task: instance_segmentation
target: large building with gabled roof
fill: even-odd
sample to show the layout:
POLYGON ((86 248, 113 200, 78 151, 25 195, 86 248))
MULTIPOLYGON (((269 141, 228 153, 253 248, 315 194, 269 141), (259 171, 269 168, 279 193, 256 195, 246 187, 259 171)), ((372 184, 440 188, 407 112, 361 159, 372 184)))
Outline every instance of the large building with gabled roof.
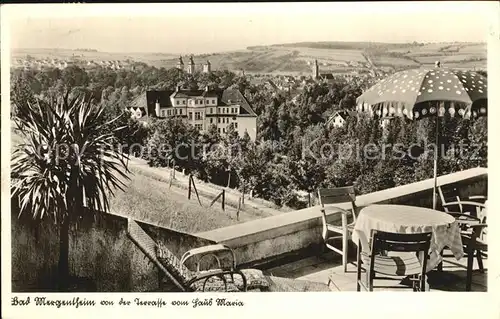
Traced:
POLYGON ((256 140, 256 115, 248 101, 238 89, 210 89, 207 87, 203 90, 194 90, 182 89, 179 85, 175 90, 155 91, 153 90, 147 91, 132 102, 130 109, 133 117, 140 118, 147 117, 166 118, 177 117, 181 118, 201 131, 205 131, 209 129, 213 124, 221 134, 226 133, 230 126, 233 126, 242 137, 246 131, 252 140, 256 140))

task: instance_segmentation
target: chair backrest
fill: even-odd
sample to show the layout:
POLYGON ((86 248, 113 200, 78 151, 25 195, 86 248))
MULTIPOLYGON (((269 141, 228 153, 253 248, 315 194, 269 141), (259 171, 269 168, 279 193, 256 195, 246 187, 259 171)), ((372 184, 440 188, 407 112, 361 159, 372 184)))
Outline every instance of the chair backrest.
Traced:
MULTIPOLYGON (((370 273, 374 273, 375 255, 383 251, 390 252, 388 251, 403 252, 417 252, 422 254, 420 273, 423 277, 427 268, 427 261, 429 257, 429 251, 432 233, 406 234, 385 232, 376 230, 372 230, 371 235, 371 254, 370 273)), ((397 268, 395 273, 398 273, 397 268)), ((403 273, 407 273, 404 270, 403 273)))
POLYGON ((372 251, 386 251, 409 252, 422 252, 420 251, 428 252, 430 247, 430 243, 432 234, 431 232, 426 233, 410 234, 393 233, 380 231, 376 230, 372 230, 372 251))
MULTIPOLYGON (((356 199, 356 194, 353 186, 346 186, 348 187, 330 188, 332 189, 322 188, 318 189, 318 196, 319 202, 322 208, 326 205, 343 203, 350 202, 352 207, 352 213, 354 221, 356 220, 356 208, 357 208, 355 203, 356 199)), ((326 211, 322 210, 325 220, 326 218, 325 212, 326 211)))
MULTIPOLYGON (((460 201, 459 193, 457 188, 455 186, 451 185, 443 185, 437 187, 440 199, 442 204, 447 204, 445 203, 460 201)), ((444 207, 444 211, 448 212, 448 208, 444 207)), ((459 204, 460 212, 462 212, 462 208, 459 204)))
POLYGON ((127 235, 142 252, 179 288, 184 292, 190 289, 184 285, 189 279, 182 274, 190 271, 185 267, 179 262, 181 261, 175 262, 176 257, 164 246, 160 248, 157 244, 142 228, 139 224, 130 218, 128 220, 127 235), (165 254, 169 254, 168 258, 162 258, 162 262, 158 257, 158 252, 165 254))

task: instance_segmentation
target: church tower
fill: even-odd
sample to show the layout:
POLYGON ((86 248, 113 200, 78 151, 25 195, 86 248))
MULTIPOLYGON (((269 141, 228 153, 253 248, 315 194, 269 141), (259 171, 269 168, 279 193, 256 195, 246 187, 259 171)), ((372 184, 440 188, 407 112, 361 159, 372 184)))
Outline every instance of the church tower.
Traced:
POLYGON ((184 64, 182 59, 182 55, 181 57, 180 55, 179 60, 177 64, 177 68, 181 70, 184 70, 184 64))
POLYGON ((209 62, 207 59, 206 64, 203 65, 203 73, 211 73, 211 65, 210 60, 209 62))
POLYGON ((191 55, 190 60, 188 66, 188 74, 194 74, 195 70, 195 64, 193 60, 193 58, 191 55))
POLYGON ((315 58, 314 63, 312 69, 312 73, 313 79, 318 79, 319 77, 319 69, 318 62, 315 58))

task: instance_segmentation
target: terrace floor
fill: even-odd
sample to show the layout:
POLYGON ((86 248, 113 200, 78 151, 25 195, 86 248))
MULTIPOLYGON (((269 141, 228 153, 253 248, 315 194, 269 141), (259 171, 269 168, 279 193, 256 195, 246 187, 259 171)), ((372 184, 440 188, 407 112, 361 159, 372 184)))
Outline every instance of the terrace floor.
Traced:
MULTIPOLYGON (((265 272, 278 276, 313 281, 327 284, 330 276, 332 280, 329 286, 332 291, 356 291, 356 267, 354 262, 349 263, 348 268, 345 274, 339 258, 332 258, 333 252, 317 257, 311 257, 269 269, 265 272)), ((464 256, 460 261, 452 257, 445 257, 443 264, 443 271, 441 272, 434 270, 427 274, 427 281, 431 291, 465 291, 466 265, 467 260, 464 256)), ((477 260, 475 260, 473 277, 471 290, 474 292, 487 292, 487 260, 485 257, 483 261, 486 272, 482 273, 478 270, 477 260)), ((383 285, 412 288, 402 281, 384 280, 376 280, 375 285, 385 286, 383 285)), ((412 289, 389 288, 376 289, 375 287, 374 291, 382 290, 387 291, 407 291, 412 292, 412 289)))

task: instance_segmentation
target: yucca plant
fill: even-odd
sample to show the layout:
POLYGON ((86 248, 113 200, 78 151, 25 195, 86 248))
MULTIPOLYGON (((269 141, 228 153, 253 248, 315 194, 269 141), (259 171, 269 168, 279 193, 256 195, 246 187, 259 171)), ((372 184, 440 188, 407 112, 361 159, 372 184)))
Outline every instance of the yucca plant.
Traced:
POLYGON ((123 189, 124 181, 128 179, 124 155, 117 150, 114 134, 122 126, 109 131, 109 125, 113 120, 105 122, 103 118, 104 107, 93 104, 91 100, 84 96, 69 97, 69 93, 49 100, 38 100, 34 103, 22 100, 17 106, 17 113, 13 118, 17 131, 22 137, 23 142, 15 147, 12 157, 12 198, 18 203, 19 215, 29 214, 35 219, 51 218, 59 229, 59 244, 60 248, 58 268, 59 276, 59 290, 66 290, 69 278, 68 256, 69 252, 69 225, 85 215, 109 211, 109 196, 113 196, 114 189, 123 189))

